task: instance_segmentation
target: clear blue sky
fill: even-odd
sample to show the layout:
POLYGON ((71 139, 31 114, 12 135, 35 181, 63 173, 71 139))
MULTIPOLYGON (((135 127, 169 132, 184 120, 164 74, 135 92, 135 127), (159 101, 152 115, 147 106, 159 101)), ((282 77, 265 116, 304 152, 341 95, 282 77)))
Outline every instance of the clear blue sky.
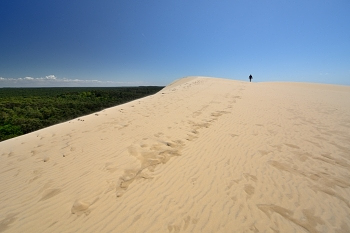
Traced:
POLYGON ((76 85, 80 86, 117 85, 166 85, 178 78, 192 75, 211 76, 248 81, 248 76, 252 73, 255 82, 274 81, 296 81, 329 83, 350 85, 350 0, 344 0, 223 0, 219 1, 195 0, 150 0, 146 1, 120 0, 29 0, 0 0, 0 86, 53 86, 76 85))

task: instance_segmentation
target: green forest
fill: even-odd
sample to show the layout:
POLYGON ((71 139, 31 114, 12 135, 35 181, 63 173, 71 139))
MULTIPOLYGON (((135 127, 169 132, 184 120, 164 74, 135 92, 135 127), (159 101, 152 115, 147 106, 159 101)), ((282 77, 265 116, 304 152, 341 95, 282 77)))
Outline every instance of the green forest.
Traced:
POLYGON ((81 116, 89 114, 107 108, 121 104, 156 93, 164 87, 157 86, 144 86, 140 87, 88 87, 84 88, 80 87, 62 88, 0 88, 0 141, 6 140, 18 136, 81 116))

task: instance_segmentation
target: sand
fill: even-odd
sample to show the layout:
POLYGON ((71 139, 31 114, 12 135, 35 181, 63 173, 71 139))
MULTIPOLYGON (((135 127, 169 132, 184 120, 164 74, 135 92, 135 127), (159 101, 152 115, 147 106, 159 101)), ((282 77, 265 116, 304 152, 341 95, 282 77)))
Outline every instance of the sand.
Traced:
POLYGON ((298 83, 253 83, 215 78, 189 77, 174 82, 156 94, 12 139, 0 143, 0 232, 211 232, 350 232, 350 86, 298 83))

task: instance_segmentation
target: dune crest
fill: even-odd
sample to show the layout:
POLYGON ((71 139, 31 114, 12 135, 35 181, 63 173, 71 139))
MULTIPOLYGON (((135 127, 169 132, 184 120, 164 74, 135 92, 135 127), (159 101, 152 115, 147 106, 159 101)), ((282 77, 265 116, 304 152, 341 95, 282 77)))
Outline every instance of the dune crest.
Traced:
POLYGON ((350 87, 318 84, 288 83, 253 83, 216 78, 188 77, 174 82, 156 94, 12 139, 0 143, 0 232, 350 232, 350 87))

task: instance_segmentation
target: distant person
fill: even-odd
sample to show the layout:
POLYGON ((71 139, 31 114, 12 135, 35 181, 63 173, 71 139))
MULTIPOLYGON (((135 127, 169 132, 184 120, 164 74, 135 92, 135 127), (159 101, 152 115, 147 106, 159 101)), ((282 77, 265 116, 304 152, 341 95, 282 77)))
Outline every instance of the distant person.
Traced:
POLYGON ((251 81, 253 78, 254 77, 250 74, 249 78, 250 82, 251 82, 251 81))

